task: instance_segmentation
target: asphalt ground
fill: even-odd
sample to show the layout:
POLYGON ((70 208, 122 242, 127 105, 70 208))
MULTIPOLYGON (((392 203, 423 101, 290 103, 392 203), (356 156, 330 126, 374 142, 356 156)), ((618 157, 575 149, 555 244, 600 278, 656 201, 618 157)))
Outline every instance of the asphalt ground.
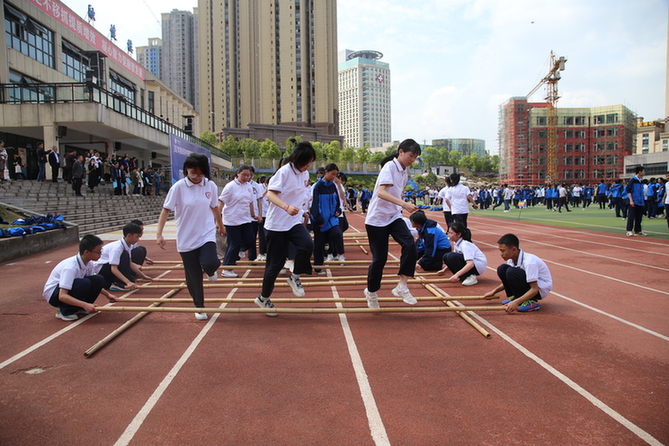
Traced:
MULTIPOLYGON (((669 444, 669 291, 669 241, 491 218, 479 211, 469 218, 474 241, 488 257, 489 268, 471 288, 442 281, 432 285, 452 296, 480 296, 498 283, 494 270, 501 261, 495 240, 508 231, 520 236, 522 249, 544 258, 553 274, 554 289, 537 312, 508 314, 498 310, 467 313, 491 336, 486 338, 456 314, 444 312, 366 314, 282 314, 272 319, 256 313, 212 314, 207 322, 198 321, 189 313, 150 313, 88 358, 83 354, 138 313, 134 312, 101 312, 70 323, 58 320, 40 292, 55 263, 77 252, 73 245, 0 265, 3 285, 0 325, 0 444, 15 445, 158 445, 498 445, 502 444, 553 445, 669 444)), ((259 294, 261 270, 239 266, 237 283, 250 286, 207 288, 206 298, 254 298, 259 294)), ((306 287, 306 298, 361 297, 364 285, 322 285, 306 287)), ((154 261, 179 261, 173 240, 163 252, 152 241, 152 228, 147 226, 143 243, 154 261)), ((152 283, 178 284, 184 273, 173 264, 160 264, 146 273, 175 281, 152 283)), ((365 303, 276 303, 279 308, 366 308, 365 303)), ((364 283, 365 265, 350 268, 330 267, 329 274, 335 277, 355 275, 364 283)), ((389 264, 379 296, 390 297, 398 267, 389 264)), ((172 288, 142 288, 126 297, 160 298, 172 288)), ((347 246, 346 260, 370 260, 359 246, 347 246)), ((364 230, 363 215, 349 214, 350 233, 364 230)), ((208 303, 211 308, 254 308, 249 302, 208 303)), ((273 299, 294 297, 280 277, 273 299)), ((417 281, 409 285, 415 297, 434 296, 417 281)), ((465 304, 499 307, 499 301, 460 301, 465 304)), ((418 306, 444 307, 443 302, 421 301, 418 306)), ((148 306, 146 302, 125 302, 113 306, 148 306)), ((192 307, 189 303, 162 303, 166 307, 192 307)), ((441 213, 428 211, 429 217, 443 222, 441 213)), ((399 257, 399 247, 391 244, 391 258, 399 257)), ((405 303, 381 303, 382 307, 406 307, 405 303)), ((188 298, 188 291, 179 291, 172 298, 188 298)))

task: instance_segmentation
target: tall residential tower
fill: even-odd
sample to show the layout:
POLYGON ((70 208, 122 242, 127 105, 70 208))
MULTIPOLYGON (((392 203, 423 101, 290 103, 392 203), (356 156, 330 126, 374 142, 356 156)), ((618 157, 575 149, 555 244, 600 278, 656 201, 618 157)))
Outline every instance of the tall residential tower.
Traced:
POLYGON ((198 82, 198 21, 197 8, 194 13, 187 11, 180 11, 175 9, 168 13, 161 14, 162 22, 162 48, 160 78, 180 96, 184 98, 192 104, 197 111, 199 107, 198 100, 199 91, 198 82))
POLYGON ((371 147, 379 147, 384 143, 391 142, 391 89, 389 64, 378 61, 383 57, 382 53, 375 51, 357 51, 345 50, 342 55, 342 61, 339 65, 339 96, 340 128, 346 144, 357 149, 367 144, 371 147))
POLYGON ((337 43, 336 0, 220 0, 216 2, 199 0, 200 109, 202 128, 218 132, 225 128, 244 128, 251 124, 317 127, 325 134, 338 135, 337 72, 336 47, 337 43))

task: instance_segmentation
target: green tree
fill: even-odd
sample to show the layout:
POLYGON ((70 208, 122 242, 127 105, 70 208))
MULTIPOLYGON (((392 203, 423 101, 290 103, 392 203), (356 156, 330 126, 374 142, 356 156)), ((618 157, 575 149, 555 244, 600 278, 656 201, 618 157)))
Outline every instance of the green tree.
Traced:
POLYGON ((438 178, 436 174, 434 172, 430 171, 424 176, 425 178, 425 184, 431 187, 436 187, 438 182, 438 178))
POLYGON ((312 145, 313 146, 316 153, 316 156, 315 163, 320 164, 324 163, 323 162, 324 153, 323 148, 323 144, 319 141, 315 142, 313 142, 312 145))
POLYGON ((453 150, 448 153, 448 155, 446 161, 446 165, 452 165, 455 167, 460 167, 461 158, 462 156, 461 152, 453 150))
POLYGON ((260 143, 257 141, 249 138, 245 138, 240 142, 241 150, 240 150, 244 157, 248 159, 259 158, 261 153, 260 147, 260 143))
POLYGON ((445 161, 445 150, 432 147, 426 147, 421 154, 421 158, 423 165, 423 169, 428 169, 433 166, 439 165, 445 161))
POLYGON ((303 138, 299 136, 294 136, 286 140, 285 144, 286 150, 286 156, 290 155, 291 154, 295 144, 290 140, 293 139, 298 143, 304 140, 303 139, 303 138))
POLYGON ((218 140, 216 136, 213 132, 207 131, 201 132, 200 139, 211 145, 215 147, 218 143, 218 140))
POLYGON ((426 178, 422 175, 414 175, 410 178, 418 185, 418 187, 422 189, 426 184, 426 178))
POLYGON ((281 152, 278 145, 273 141, 269 139, 265 139, 260 145, 260 157, 264 158, 279 159, 283 156, 281 152))
POLYGON ((224 141, 219 144, 219 148, 226 153, 231 156, 238 156, 240 152, 239 142, 235 140, 233 136, 228 136, 228 138, 224 141))
POLYGON ((339 141, 332 141, 324 146, 323 152, 328 162, 338 162, 341 157, 341 150, 339 141))
POLYGON ((367 143, 362 147, 358 148, 356 151, 356 160, 359 162, 364 163, 368 163, 372 155, 370 150, 369 149, 369 143, 367 143))
POLYGON ((351 162, 354 160, 355 156, 355 151, 356 150, 351 147, 347 147, 342 150, 341 151, 341 155, 340 157, 342 161, 347 162, 351 162))

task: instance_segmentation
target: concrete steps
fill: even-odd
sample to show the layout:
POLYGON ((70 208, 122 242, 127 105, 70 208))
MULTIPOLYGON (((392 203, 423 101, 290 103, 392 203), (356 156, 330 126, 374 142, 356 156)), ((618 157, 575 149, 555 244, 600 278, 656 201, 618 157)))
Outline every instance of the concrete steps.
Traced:
POLYGON ((162 196, 113 196, 113 189, 110 184, 99 185, 92 194, 84 185, 82 189, 83 197, 76 197, 70 185, 64 182, 55 183, 49 182, 37 182, 33 180, 19 180, 0 184, 0 202, 10 205, 42 214, 62 214, 66 221, 79 225, 79 235, 106 233, 121 229, 125 224, 134 219, 142 220, 146 225, 156 223, 160 214, 166 191, 162 191, 162 196))

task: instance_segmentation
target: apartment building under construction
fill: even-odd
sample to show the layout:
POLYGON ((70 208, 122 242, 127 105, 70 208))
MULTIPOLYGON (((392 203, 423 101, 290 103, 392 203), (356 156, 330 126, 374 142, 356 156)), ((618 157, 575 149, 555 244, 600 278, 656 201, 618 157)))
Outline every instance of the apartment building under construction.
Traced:
POLYGON ((619 178, 623 173, 623 158, 633 153, 636 135, 636 115, 624 105, 584 108, 558 108, 556 160, 557 169, 555 178, 548 178, 548 103, 529 103, 526 97, 513 97, 499 107, 499 133, 500 175, 501 181, 506 183, 535 185, 547 182, 588 183, 597 183, 602 179, 608 182, 619 178))

